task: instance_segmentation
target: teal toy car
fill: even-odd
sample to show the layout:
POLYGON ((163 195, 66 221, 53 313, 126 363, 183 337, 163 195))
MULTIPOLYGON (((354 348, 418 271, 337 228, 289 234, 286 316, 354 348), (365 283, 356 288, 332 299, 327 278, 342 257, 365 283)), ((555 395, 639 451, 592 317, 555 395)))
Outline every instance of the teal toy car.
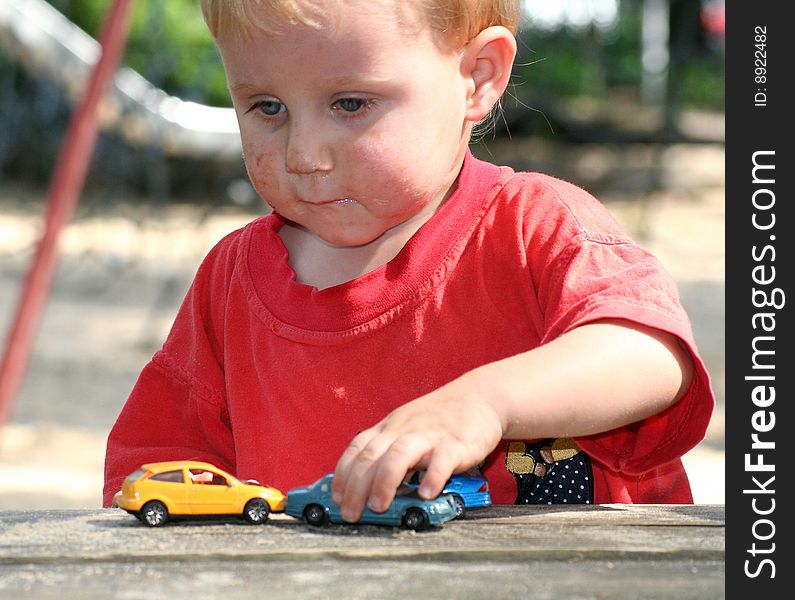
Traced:
MULTIPOLYGON (((431 500, 425 500, 419 497, 416 488, 403 484, 397 491, 394 500, 386 511, 382 513, 375 512, 366 507, 358 523, 394 526, 400 526, 417 531, 440 525, 456 517, 456 507, 451 496, 443 495, 431 500)), ((343 523, 339 507, 331 498, 333 474, 327 474, 311 485, 297 487, 288 491, 285 509, 286 514, 316 526, 320 526, 329 523, 343 523)))

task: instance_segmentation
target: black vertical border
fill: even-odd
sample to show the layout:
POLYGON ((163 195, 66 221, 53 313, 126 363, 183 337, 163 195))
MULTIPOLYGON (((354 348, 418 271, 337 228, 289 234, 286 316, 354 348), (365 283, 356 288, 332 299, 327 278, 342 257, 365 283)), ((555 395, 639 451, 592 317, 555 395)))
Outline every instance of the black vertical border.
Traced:
POLYGON ((726 598, 795 598, 790 555, 792 495, 786 491, 790 464, 795 463, 792 448, 792 376, 795 366, 792 355, 793 332, 790 304, 795 303, 795 293, 790 284, 794 267, 792 210, 794 169, 792 146, 795 142, 795 104, 792 91, 795 86, 795 27, 785 14, 788 3, 777 0, 727 0, 726 39, 726 517, 726 598), (755 290, 763 290, 771 295, 779 287, 785 299, 781 308, 754 306, 755 290), (775 388, 775 402, 764 408, 753 404, 753 390, 762 383, 775 388), (764 371, 752 368, 754 338, 758 346, 776 353, 764 355, 773 368, 764 371), (753 183, 754 152, 769 152, 757 155, 758 162, 775 165, 775 169, 758 170, 758 179, 775 178, 775 183, 753 183), (765 332, 754 315, 761 312, 774 314, 775 330, 765 332), (747 461, 774 465, 775 471, 751 471, 745 466, 747 461), (762 440, 775 443, 774 449, 752 449, 754 432, 762 440), (754 268, 764 264, 756 279, 770 278, 775 267, 775 280, 763 286, 754 280, 754 268), (763 188, 770 191, 757 193, 757 204, 774 204, 763 211, 754 206, 754 192, 763 188), (774 417, 776 422, 770 431, 758 433, 753 423, 768 427, 774 417), (758 223, 768 227, 774 214, 776 224, 764 231, 754 226, 754 213, 758 223), (747 377, 762 374, 776 378, 764 383, 747 377), (764 28, 764 47, 757 46, 760 28, 764 28), (758 260, 765 245, 771 248, 758 260), (764 80, 757 79, 764 68, 764 80))

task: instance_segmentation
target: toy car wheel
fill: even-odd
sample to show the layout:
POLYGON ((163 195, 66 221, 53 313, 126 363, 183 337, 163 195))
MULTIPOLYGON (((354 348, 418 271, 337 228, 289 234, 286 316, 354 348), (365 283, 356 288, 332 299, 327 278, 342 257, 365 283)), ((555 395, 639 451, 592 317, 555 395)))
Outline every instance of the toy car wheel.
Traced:
POLYGON ((249 522, 253 524, 261 524, 267 521, 270 512, 270 508, 267 502, 261 498, 255 498, 248 501, 244 508, 243 517, 249 522))
POLYGON ((141 520, 150 527, 156 527, 164 525, 168 520, 168 511, 165 505, 159 501, 154 500, 145 504, 140 511, 141 520))
POLYGON ((307 522, 308 523, 315 526, 320 526, 325 524, 327 517, 324 508, 317 504, 311 504, 304 509, 304 517, 307 522))
POLYGON ((453 494, 452 497, 455 509, 455 519, 460 519, 464 518, 466 514, 466 510, 464 502, 462 498, 458 494, 453 494))
POLYGON ((403 518, 403 525, 408 529, 419 531, 427 529, 429 522, 427 515, 423 510, 414 507, 407 510, 403 518))

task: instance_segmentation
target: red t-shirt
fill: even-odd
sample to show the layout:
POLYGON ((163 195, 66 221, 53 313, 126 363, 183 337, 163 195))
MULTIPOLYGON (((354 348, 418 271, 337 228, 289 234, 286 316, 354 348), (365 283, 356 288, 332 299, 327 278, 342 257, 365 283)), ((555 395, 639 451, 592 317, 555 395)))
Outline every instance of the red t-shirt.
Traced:
POLYGON ((698 355, 687 316, 680 304, 676 287, 657 259, 631 241, 599 202, 576 186, 541 174, 521 173, 479 161, 469 153, 452 196, 390 262, 350 282, 322 290, 296 282, 278 231, 284 220, 275 213, 259 218, 221 240, 203 261, 164 344, 143 371, 108 438, 104 503, 109 505, 123 478, 146 461, 204 459, 245 479, 255 479, 283 490, 308 483, 331 471, 354 434, 373 425, 393 409, 448 382, 475 367, 537 347, 584 323, 603 318, 623 318, 670 332, 682 339, 694 357, 695 373, 688 393, 672 407, 642 422, 572 441, 502 442, 482 465, 495 503, 561 501, 552 487, 565 491, 564 502, 692 503, 689 484, 679 457, 703 439, 714 403, 708 375, 698 355), (563 481, 563 469, 579 478, 563 481))

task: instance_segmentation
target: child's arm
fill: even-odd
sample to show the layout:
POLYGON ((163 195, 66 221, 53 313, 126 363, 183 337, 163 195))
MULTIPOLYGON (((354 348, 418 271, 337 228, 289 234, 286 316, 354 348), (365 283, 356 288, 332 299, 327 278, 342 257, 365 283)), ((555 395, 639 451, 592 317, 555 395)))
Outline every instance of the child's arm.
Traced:
POLYGON ((399 408, 371 428, 357 435, 343 454, 335 470, 333 492, 346 520, 357 521, 366 503, 375 511, 385 510, 394 497, 394 491, 410 469, 417 467, 427 469, 419 493, 428 499, 439 494, 450 475, 480 463, 502 439, 530 439, 585 436, 633 423, 663 411, 686 393, 694 367, 688 350, 671 334, 623 320, 603 320, 581 326, 536 349, 474 369, 446 385, 399 408))

